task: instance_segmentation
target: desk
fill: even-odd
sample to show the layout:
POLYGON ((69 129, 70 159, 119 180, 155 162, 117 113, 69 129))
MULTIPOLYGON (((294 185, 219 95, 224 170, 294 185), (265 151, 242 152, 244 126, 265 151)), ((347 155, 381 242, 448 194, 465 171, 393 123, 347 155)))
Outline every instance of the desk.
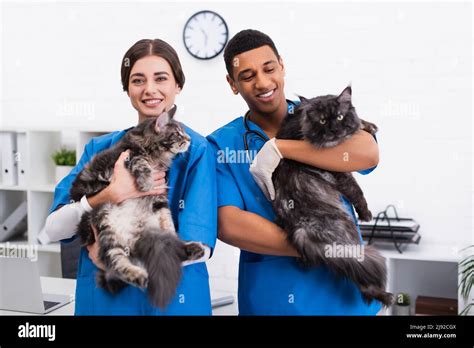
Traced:
MULTIPOLYGON (((76 279, 70 279, 47 277, 41 277, 41 284, 43 293, 67 295, 75 294, 76 283, 76 279)), ((235 299, 233 304, 213 309, 213 315, 226 315, 237 314, 237 307, 235 299)), ((75 302, 73 301, 66 305, 55 310, 45 315, 74 315, 75 302)), ((29 313, 10 311, 4 310, 0 310, 0 315, 38 315, 36 314, 29 313)), ((211 291, 211 299, 217 299, 229 295, 228 293, 216 292, 211 291)))

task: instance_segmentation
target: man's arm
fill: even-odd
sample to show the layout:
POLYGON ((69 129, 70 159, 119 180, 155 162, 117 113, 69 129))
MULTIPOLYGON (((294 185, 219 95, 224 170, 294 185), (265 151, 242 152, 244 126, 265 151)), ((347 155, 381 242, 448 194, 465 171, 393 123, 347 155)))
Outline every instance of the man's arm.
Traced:
POLYGON ((276 139, 276 145, 284 158, 307 164, 319 168, 332 171, 343 172, 350 172, 363 170, 371 168, 377 165, 379 161, 379 153, 377 143, 371 134, 365 131, 361 130, 340 145, 330 148, 318 148, 306 141, 298 140, 292 140, 276 139))
POLYGON ((218 211, 218 237, 221 241, 244 250, 256 253, 281 256, 290 256, 299 257, 297 251, 288 243, 286 234, 280 227, 266 219, 256 214, 242 210, 234 206, 221 206, 218 211))

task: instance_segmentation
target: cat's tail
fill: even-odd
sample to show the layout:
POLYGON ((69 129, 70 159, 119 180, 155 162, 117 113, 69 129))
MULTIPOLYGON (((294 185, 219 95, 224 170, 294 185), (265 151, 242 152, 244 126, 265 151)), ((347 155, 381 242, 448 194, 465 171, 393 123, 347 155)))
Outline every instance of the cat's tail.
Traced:
POLYGON ((365 301, 370 304, 374 299, 379 301, 386 307, 390 306, 393 302, 393 294, 386 292, 387 269, 385 259, 374 247, 367 245, 362 246, 363 253, 355 257, 348 257, 344 258, 340 257, 329 258, 325 258, 325 264, 331 269, 337 273, 345 276, 354 281, 360 290, 365 301))
POLYGON ((137 241, 134 247, 134 252, 137 258, 143 262, 148 274, 148 297, 152 304, 163 309, 171 300, 175 294, 182 273, 181 262, 186 259, 186 251, 181 240, 175 235, 156 230, 152 230, 144 233, 137 241))
POLYGON ((387 274, 386 261, 379 251, 372 246, 368 245, 364 245, 364 261, 362 262, 366 272, 361 274, 362 278, 361 280, 362 284, 360 289, 365 300, 370 303, 371 299, 375 299, 381 302, 385 306, 387 307, 393 304, 394 298, 393 294, 386 291, 387 274), (369 282, 370 285, 364 286, 365 282, 369 282), (370 284, 371 280, 374 283, 370 284))

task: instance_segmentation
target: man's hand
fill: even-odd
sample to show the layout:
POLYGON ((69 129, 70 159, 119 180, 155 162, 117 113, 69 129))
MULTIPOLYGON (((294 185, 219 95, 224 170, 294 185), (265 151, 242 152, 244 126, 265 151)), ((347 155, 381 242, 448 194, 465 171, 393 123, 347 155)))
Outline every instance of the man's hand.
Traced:
POLYGON ((275 137, 265 143, 254 159, 250 167, 250 171, 254 179, 267 198, 268 199, 273 201, 275 198, 275 191, 272 180, 272 175, 283 157, 280 152, 275 143, 275 137))
POLYGON ((92 228, 94 234, 95 240, 94 244, 90 245, 87 246, 88 253, 89 257, 96 266, 100 269, 105 270, 105 265, 100 261, 98 256, 99 250, 98 233, 96 227, 91 224, 91 228, 92 228))

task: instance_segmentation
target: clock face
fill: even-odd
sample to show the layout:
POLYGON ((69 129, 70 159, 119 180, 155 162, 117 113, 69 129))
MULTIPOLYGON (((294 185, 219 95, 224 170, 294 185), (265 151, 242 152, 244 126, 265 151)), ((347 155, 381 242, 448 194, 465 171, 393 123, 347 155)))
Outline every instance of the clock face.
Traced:
POLYGON ((220 15, 211 11, 200 11, 189 18, 185 25, 183 32, 183 40, 186 48, 191 55, 199 59, 212 59, 221 53, 227 43, 228 37, 228 28, 226 23, 220 15))

